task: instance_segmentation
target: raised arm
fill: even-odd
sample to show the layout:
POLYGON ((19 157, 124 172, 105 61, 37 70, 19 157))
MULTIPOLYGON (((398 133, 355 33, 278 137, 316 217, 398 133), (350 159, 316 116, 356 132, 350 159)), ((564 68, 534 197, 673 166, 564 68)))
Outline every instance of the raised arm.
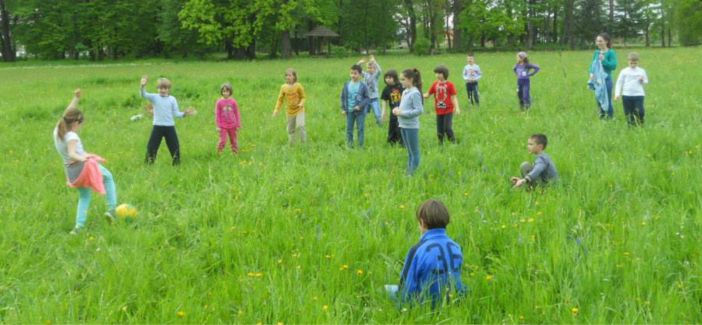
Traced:
POLYGON ((65 111, 67 111, 71 109, 75 109, 79 107, 78 106, 80 100, 81 92, 80 88, 74 90, 74 96, 71 101, 67 107, 65 111))

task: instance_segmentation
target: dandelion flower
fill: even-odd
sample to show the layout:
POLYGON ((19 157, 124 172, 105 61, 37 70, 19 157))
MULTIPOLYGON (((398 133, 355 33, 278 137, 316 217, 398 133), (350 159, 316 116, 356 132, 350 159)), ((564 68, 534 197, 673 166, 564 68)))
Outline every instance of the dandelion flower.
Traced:
POLYGON ((571 313, 573 316, 577 316, 579 312, 579 309, 576 307, 572 307, 571 309, 571 313))
POLYGON ((179 311, 175 314, 178 316, 176 317, 183 318, 187 315, 186 314, 185 312, 181 310, 182 311, 179 311))
POLYGON ((322 310, 325 312, 327 312, 329 308, 329 306, 325 304, 325 305, 322 306, 322 310))
POLYGON ((491 275, 489 274, 485 276, 485 280, 489 282, 493 280, 494 280, 494 275, 491 275))
POLYGON ((365 272, 361 269, 358 269, 356 272, 356 273, 358 276, 362 276, 364 273, 365 272))
POLYGON ((348 270, 349 266, 347 264, 343 264, 342 266, 341 264, 340 270, 348 270))

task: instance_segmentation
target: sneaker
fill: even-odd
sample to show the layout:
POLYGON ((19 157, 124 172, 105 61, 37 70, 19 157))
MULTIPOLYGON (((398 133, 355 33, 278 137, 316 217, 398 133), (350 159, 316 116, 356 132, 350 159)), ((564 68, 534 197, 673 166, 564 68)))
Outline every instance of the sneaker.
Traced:
POLYGON ((108 222, 108 223, 112 224, 113 223, 117 220, 115 216, 115 209, 111 209, 107 211, 104 214, 105 217, 108 222))
POLYGON ((81 227, 76 226, 68 233, 71 235, 79 235, 83 230, 83 228, 81 227))

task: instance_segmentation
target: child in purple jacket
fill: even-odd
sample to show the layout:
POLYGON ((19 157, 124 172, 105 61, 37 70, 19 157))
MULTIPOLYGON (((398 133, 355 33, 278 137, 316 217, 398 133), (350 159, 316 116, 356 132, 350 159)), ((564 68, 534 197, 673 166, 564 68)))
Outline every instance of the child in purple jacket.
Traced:
POLYGON ((531 107, 530 86, 530 77, 538 73, 540 69, 538 65, 529 63, 528 57, 526 52, 519 52, 517 55, 517 62, 513 69, 517 77, 518 84, 517 92, 521 110, 527 110, 531 107))
POLYGON ((230 83, 226 83, 221 86, 220 91, 222 97, 216 103, 215 113, 217 129, 219 133, 220 139, 217 147, 218 153, 221 153, 226 145, 227 137, 229 137, 231 148, 233 153, 238 153, 237 131, 241 127, 239 107, 236 101, 231 97, 233 91, 230 83))

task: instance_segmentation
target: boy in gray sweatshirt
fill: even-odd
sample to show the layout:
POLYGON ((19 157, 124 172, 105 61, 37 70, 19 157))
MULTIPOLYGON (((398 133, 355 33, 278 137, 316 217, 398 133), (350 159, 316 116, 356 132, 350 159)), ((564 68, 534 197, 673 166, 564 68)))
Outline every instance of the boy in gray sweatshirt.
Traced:
POLYGON ((544 152, 548 142, 547 137, 543 134, 534 134, 529 138, 527 147, 528 151, 537 156, 533 165, 527 162, 523 162, 520 167, 521 171, 521 177, 511 177, 511 181, 515 189, 516 188, 528 184, 530 189, 540 185, 546 185, 557 180, 559 176, 555 165, 548 154, 544 152))

